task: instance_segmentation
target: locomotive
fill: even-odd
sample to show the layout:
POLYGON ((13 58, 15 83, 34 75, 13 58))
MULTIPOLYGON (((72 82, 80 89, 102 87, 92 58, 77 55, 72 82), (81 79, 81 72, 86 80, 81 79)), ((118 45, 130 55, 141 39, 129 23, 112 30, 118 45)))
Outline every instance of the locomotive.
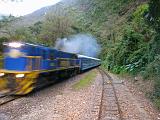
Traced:
POLYGON ((33 44, 21 42, 10 42, 2 44, 5 46, 4 50, 3 69, 0 70, 0 91, 6 91, 11 94, 14 95, 23 95, 27 94, 31 92, 36 88, 40 88, 49 84, 51 84, 58 80, 58 78, 68 76, 72 76, 84 71, 100 65, 100 59, 89 57, 82 55, 64 52, 62 51, 40 45, 33 44))

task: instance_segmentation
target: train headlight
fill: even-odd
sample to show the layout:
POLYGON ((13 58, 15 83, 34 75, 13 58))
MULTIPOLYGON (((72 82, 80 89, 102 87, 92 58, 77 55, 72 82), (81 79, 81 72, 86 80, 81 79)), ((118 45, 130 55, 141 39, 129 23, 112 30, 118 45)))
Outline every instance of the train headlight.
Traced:
POLYGON ((11 42, 7 44, 9 45, 8 46, 16 48, 21 48, 19 47, 23 46, 23 44, 18 42, 11 42))
POLYGON ((23 78, 25 75, 26 74, 16 74, 16 78, 23 78))
POLYGON ((4 73, 0 73, 0 77, 4 76, 6 74, 4 73))

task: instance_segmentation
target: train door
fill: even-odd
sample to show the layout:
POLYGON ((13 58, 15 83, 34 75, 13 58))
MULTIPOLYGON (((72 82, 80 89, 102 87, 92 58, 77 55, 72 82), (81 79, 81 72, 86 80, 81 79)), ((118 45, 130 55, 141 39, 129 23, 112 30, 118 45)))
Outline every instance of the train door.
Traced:
POLYGON ((35 66, 35 70, 39 70, 40 68, 41 58, 39 57, 38 56, 35 60, 35 64, 36 62, 35 66))
POLYGON ((30 71, 32 70, 32 58, 27 58, 27 70, 30 71))
POLYGON ((41 61, 41 57, 37 56, 30 56, 32 57, 28 57, 27 60, 27 70, 30 71, 35 70, 39 70, 40 68, 41 61))

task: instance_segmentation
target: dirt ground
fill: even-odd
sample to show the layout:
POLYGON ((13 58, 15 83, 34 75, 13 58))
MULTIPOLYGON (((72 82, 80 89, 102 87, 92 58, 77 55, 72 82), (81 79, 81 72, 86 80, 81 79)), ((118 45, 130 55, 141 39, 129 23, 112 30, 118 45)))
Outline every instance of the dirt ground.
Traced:
POLYGON ((153 105, 142 93, 135 85, 130 82, 128 81, 130 80, 120 78, 115 75, 111 74, 110 75, 112 76, 113 80, 117 81, 121 80, 123 84, 115 84, 116 92, 120 106, 122 113, 123 119, 132 120, 158 120, 159 118, 160 113, 156 109, 153 105))

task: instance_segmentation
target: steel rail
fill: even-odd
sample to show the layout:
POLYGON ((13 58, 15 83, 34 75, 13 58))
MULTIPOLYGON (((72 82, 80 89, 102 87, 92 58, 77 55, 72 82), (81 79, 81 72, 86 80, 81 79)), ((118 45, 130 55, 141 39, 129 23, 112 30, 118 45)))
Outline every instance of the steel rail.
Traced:
POLYGON ((105 71, 103 69, 99 68, 98 69, 102 77, 103 82, 102 86, 103 85, 102 89, 102 93, 101 100, 100 108, 98 116, 98 120, 99 120, 103 119, 101 117, 103 109, 102 111, 103 104, 103 100, 105 92, 104 94, 104 91, 105 87, 104 89, 105 81, 105 76, 107 76, 107 78, 111 81, 110 85, 111 83, 112 88, 111 88, 113 91, 117 106, 119 115, 119 119, 122 120, 123 120, 121 108, 120 110, 120 106, 116 92, 116 91, 112 77, 105 71))

